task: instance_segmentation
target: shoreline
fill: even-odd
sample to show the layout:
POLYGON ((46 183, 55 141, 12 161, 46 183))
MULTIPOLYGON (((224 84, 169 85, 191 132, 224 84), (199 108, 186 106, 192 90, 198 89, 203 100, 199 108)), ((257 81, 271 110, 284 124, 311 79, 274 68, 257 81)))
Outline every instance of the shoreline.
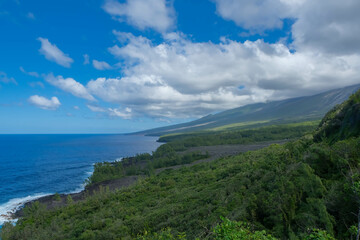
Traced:
MULTIPOLYGON (((44 188, 36 181, 29 181, 34 182, 33 187, 26 191, 25 188, 20 191, 16 192, 16 186, 22 184, 22 178, 16 182, 11 177, 7 178, 14 183, 14 188, 9 190, 5 185, 6 181, 3 186, 4 190, 0 205, 0 226, 9 221, 15 222, 17 213, 26 206, 36 201, 41 201, 50 202, 49 198, 53 197, 57 192, 62 196, 66 196, 70 195, 77 199, 79 194, 86 190, 85 181, 93 174, 94 166, 97 162, 108 161, 112 161, 116 162, 121 161, 124 156, 132 156, 140 152, 146 152, 150 153, 160 145, 156 142, 158 138, 150 137, 138 138, 140 137, 122 133, 123 134, 96 134, 94 135, 118 136, 122 137, 90 138, 75 138, 71 137, 64 139, 69 141, 82 142, 78 151, 83 151, 95 142, 99 142, 99 153, 105 153, 98 156, 95 154, 89 154, 85 153, 76 157, 82 158, 86 155, 86 160, 82 160, 86 166, 78 170, 70 170, 76 174, 65 176, 69 178, 65 184, 58 184, 55 182, 49 184, 44 188), (108 148, 108 143, 117 143, 116 146, 112 145, 108 148), (140 140, 143 146, 138 146, 140 140)), ((93 136, 94 134, 58 134, 62 135, 93 136)), ((53 134, 48 134, 54 142, 58 143, 58 137, 54 137, 53 134)), ((21 140, 26 143, 30 142, 29 139, 33 140, 31 136, 21 140)), ((70 144, 65 144, 64 150, 73 149, 70 144)), ((63 157, 70 159, 74 154, 70 155, 66 152, 63 157)), ((67 168, 58 170, 62 173, 66 174, 67 168)), ((37 139, 40 143, 45 139, 41 136, 37 139)), ((56 170, 59 168, 43 168, 46 169, 56 170)), ((52 173, 48 173, 45 171, 44 174, 49 174, 50 178, 52 173)), ((38 136, 44 134, 29 134, 38 136)), ((51 157, 50 153, 44 157, 51 157)), ((24 177, 21 173, 19 176, 24 177)), ((16 140, 18 138, 12 137, 16 140)), ((59 157, 57 160, 61 161, 59 157)), ((76 166, 77 161, 74 165, 76 166)))
MULTIPOLYGON (((68 196, 71 196, 73 203, 84 201, 87 196, 92 195, 97 192, 106 190, 113 191, 129 186, 137 182, 138 179, 144 177, 143 175, 135 175, 131 176, 128 176, 118 179, 107 180, 102 182, 96 183, 89 186, 85 186, 81 191, 77 192, 57 194, 49 194, 27 201, 16 207, 6 214, 9 221, 15 221, 23 216, 23 209, 28 206, 29 206, 35 202, 38 202, 45 205, 47 210, 50 210, 68 205, 67 200, 68 196), (58 195, 56 200, 55 195, 58 195)), ((156 174, 168 169, 176 170, 182 167, 189 167, 200 163, 212 161, 221 157, 231 156, 245 152, 257 150, 268 146, 272 144, 283 144, 289 141, 289 139, 285 139, 283 140, 279 140, 255 143, 251 144, 222 145, 210 146, 196 147, 188 149, 187 151, 196 151, 200 150, 202 152, 208 151, 211 153, 209 158, 199 160, 189 164, 178 165, 156 169, 156 174)))
POLYGON ((13 218, 13 214, 20 209, 28 202, 30 202, 43 197, 50 195, 49 193, 38 193, 38 194, 26 196, 26 197, 19 198, 15 198, 11 199, 7 202, 2 204, 0 209, 2 213, 0 215, 0 225, 1 227, 3 223, 8 221, 12 222, 16 222, 18 220, 15 218, 13 218))
MULTIPOLYGON (((11 199, 7 202, 3 203, 1 206, 5 205, 4 210, 0 215, 0 230, 4 223, 9 221, 12 222, 17 222, 18 218, 17 216, 20 211, 22 215, 23 208, 30 205, 35 202, 40 200, 45 199, 41 201, 49 202, 49 200, 45 200, 51 197, 53 198, 56 194, 57 193, 35 193, 35 194, 24 197, 15 198, 11 199), (7 209, 6 205, 11 205, 7 209)), ((81 185, 74 190, 58 194, 61 196, 75 195, 85 191, 86 187, 86 183, 82 183, 81 185)), ((95 163, 92 163, 91 166, 92 166, 92 170, 86 173, 84 181, 90 177, 93 173, 94 172, 93 168, 95 163)))
MULTIPOLYGON (((108 186, 110 191, 126 187, 136 182, 139 177, 143 177, 140 175, 136 176, 130 176, 119 179, 108 180, 98 183, 93 184, 89 186, 82 184, 82 187, 72 192, 60 193, 41 193, 21 198, 16 198, 9 200, 6 204, 13 205, 5 212, 0 215, 1 220, 0 225, 0 230, 2 225, 6 222, 17 222, 17 220, 23 216, 23 210, 24 208, 32 205, 33 203, 38 202, 45 205, 47 210, 51 210, 57 207, 67 206, 67 199, 70 195, 74 203, 84 200, 87 196, 92 195, 101 190, 105 190, 108 186), (55 197, 57 194, 60 198, 60 200, 56 200, 55 197), (12 200, 15 203, 11 204, 12 200)), ((94 165, 95 163, 91 164, 94 165)))
POLYGON ((17 219, 23 216, 23 208, 30 206, 35 202, 39 202, 41 204, 45 205, 47 210, 50 210, 68 205, 67 200, 68 196, 72 197, 73 203, 83 201, 88 196, 90 196, 100 191, 104 190, 108 188, 110 192, 111 191, 125 187, 129 186, 137 181, 142 176, 140 175, 138 176, 130 176, 119 179, 107 180, 103 182, 93 184, 89 186, 85 186, 85 188, 79 192, 73 193, 51 194, 34 199, 27 202, 10 214, 10 218, 13 220, 17 219), (60 197, 60 199, 56 199, 56 195, 60 197))
MULTIPOLYGON (((0 225, 1 227, 4 222, 10 221, 11 222, 15 222, 19 219, 16 216, 18 212, 22 212, 22 211, 24 207, 32 204, 33 203, 42 199, 45 199, 56 196, 56 193, 36 193, 38 194, 30 195, 25 197, 19 198, 14 198, 3 204, 1 206, 5 205, 4 209, 5 211, 4 212, 0 214, 0 225), (6 205, 11 205, 7 208, 6 205)), ((85 186, 83 183, 82 186, 73 191, 59 194, 61 196, 75 195, 80 193, 84 191, 85 190, 85 186)))

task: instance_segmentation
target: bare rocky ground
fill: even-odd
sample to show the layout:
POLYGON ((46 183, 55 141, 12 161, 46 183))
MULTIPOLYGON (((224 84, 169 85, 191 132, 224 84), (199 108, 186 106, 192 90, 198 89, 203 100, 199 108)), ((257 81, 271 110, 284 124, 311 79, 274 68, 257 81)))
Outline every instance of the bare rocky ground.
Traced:
MULTIPOLYGON (((102 190, 105 191, 114 191, 126 187, 130 186, 136 183, 138 179, 145 176, 138 176, 127 176, 123 178, 119 179, 109 180, 94 184, 85 188, 86 189, 78 193, 68 194, 60 194, 60 198, 56 199, 55 195, 51 195, 43 197, 25 204, 25 207, 30 205, 37 201, 40 203, 45 205, 47 209, 52 209, 66 205, 69 194, 74 202, 78 202, 84 200, 86 197, 102 190)), ((200 163, 209 162, 224 157, 237 155, 244 152, 257 150, 268 146, 272 144, 283 144, 289 140, 281 140, 279 141, 274 141, 258 143, 254 144, 232 145, 224 145, 210 146, 194 147, 180 153, 181 154, 192 152, 200 152, 204 154, 207 153, 211 156, 206 159, 202 159, 189 164, 180 165, 156 169, 155 171, 157 175, 158 174, 165 170, 170 169, 174 170, 179 169, 183 167, 189 167, 200 163)), ((13 218, 18 218, 23 216, 23 209, 20 209, 13 214, 13 218)))

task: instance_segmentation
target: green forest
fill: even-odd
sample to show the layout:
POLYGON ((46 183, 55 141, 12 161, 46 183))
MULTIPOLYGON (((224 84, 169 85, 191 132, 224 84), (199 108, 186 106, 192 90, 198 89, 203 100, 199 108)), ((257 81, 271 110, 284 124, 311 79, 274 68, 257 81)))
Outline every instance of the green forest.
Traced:
POLYGON ((4 225, 1 234, 3 240, 14 239, 261 239, 359 239, 358 227, 360 214, 360 90, 342 104, 337 106, 326 115, 316 128, 313 124, 273 126, 256 129, 227 132, 204 133, 192 135, 166 136, 161 140, 169 142, 160 147, 152 154, 144 154, 129 158, 117 163, 100 163, 96 165, 94 175, 88 179, 88 184, 135 174, 142 176, 135 185, 114 192, 104 189, 80 202, 75 203, 69 200, 67 205, 50 211, 37 202, 24 210, 24 215, 14 227, 10 222, 4 225), (199 153, 183 154, 178 152, 193 146, 208 145, 249 143, 278 139, 293 139, 284 144, 274 144, 266 148, 174 170, 170 169, 156 174, 153 169, 187 163, 209 157, 205 154, 199 153))

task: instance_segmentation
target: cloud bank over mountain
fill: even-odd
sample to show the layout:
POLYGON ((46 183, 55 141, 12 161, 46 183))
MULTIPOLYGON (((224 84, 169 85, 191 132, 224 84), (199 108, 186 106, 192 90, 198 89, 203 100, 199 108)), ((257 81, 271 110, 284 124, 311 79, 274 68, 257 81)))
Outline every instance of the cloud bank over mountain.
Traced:
MULTIPOLYGON (((151 27, 163 33, 162 43, 155 43, 143 36, 125 32, 113 31, 119 42, 107 49, 121 63, 121 77, 113 78, 103 77, 91 80, 87 85, 90 93, 106 102, 118 104, 124 107, 130 107, 135 113, 149 115, 155 117, 192 117, 251 103, 312 94, 320 91, 352 84, 359 83, 360 56, 359 52, 360 28, 356 27, 360 21, 360 2, 353 0, 338 1, 330 0, 325 4, 318 1, 298 0, 289 1, 277 0, 251 1, 215 0, 217 14, 227 20, 233 21, 239 26, 256 33, 261 33, 271 29, 282 28, 284 19, 293 19, 294 23, 291 29, 292 43, 288 44, 282 42, 268 43, 262 40, 239 42, 224 37, 219 44, 208 42, 195 42, 181 32, 165 32, 172 21, 155 21, 150 24, 144 19, 148 13, 136 15, 146 4, 142 1, 129 0, 124 5, 114 1, 107 1, 104 6, 105 11, 114 16, 127 16, 129 23, 142 28, 151 27), (158 22, 169 23, 164 26, 158 22)), ((159 9, 149 13, 149 17, 156 12, 163 16, 170 16, 172 11, 164 1, 154 1, 159 9)))

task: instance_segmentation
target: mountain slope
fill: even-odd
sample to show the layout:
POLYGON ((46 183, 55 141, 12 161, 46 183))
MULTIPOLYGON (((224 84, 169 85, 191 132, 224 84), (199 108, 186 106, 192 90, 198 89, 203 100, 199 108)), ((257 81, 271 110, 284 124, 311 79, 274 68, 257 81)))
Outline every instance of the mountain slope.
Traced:
POLYGON ((327 140, 330 142, 338 141, 341 140, 360 135, 360 91, 357 91, 356 93, 350 96, 348 100, 341 104, 337 106, 327 113, 321 122, 319 127, 315 133, 314 137, 316 141, 327 140))
POLYGON ((299 120, 310 120, 321 119, 325 114, 328 111, 336 105, 341 103, 345 100, 358 89, 360 88, 360 84, 338 89, 332 90, 312 96, 308 96, 264 103, 258 103, 224 111, 213 115, 209 115, 191 122, 163 127, 139 132, 136 134, 155 135, 161 135, 173 133, 184 132, 197 131, 214 128, 237 123, 246 123, 246 125, 264 125, 279 122, 289 122, 299 120))

